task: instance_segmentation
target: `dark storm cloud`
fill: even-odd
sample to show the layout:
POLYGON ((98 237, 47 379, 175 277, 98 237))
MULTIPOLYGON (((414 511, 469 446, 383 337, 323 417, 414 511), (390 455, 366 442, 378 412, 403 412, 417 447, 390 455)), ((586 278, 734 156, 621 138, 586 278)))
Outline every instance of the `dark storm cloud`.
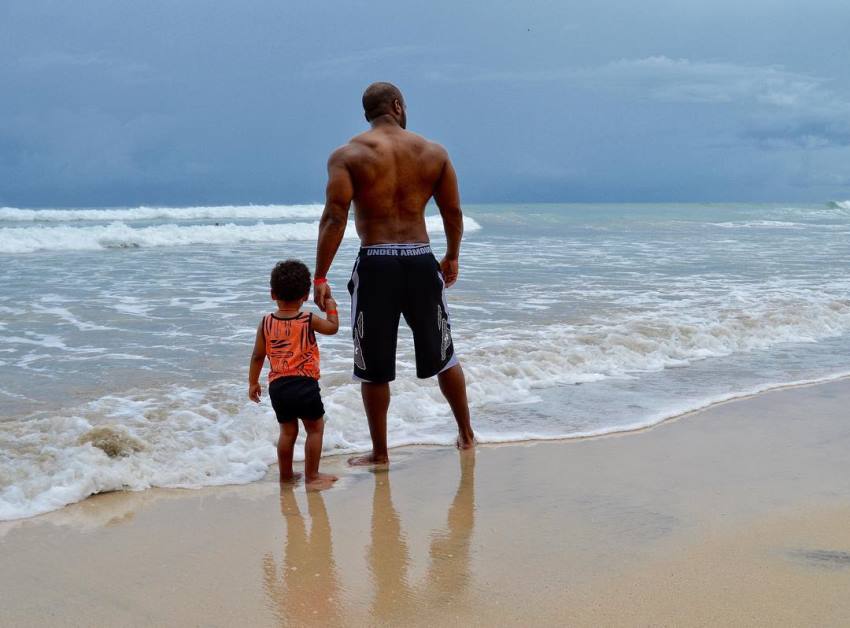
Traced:
POLYGON ((410 128, 443 142, 454 156, 466 201, 605 200, 821 200, 850 197, 846 179, 850 161, 850 84, 845 33, 850 11, 846 2, 756 1, 747 2, 573 2, 389 3, 382 0, 328 4, 258 0, 254 2, 83 0, 72 3, 8 0, 0 8, 0 204, 21 206, 273 202, 321 200, 327 152, 365 127, 359 102, 362 89, 374 79, 398 82, 408 99, 410 128))

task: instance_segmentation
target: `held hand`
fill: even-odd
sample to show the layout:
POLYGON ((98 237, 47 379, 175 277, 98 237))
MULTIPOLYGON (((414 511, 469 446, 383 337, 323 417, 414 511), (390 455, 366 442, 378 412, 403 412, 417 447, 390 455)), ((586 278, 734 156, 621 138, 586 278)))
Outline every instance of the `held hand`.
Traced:
POLYGON ((325 311, 332 311, 337 310, 337 302, 330 296, 325 297, 325 311))
POLYGON ((440 262, 440 268, 447 288, 452 286, 457 280, 459 269, 459 264, 457 259, 451 259, 445 256, 440 262))
POLYGON ((330 287, 328 283, 321 283, 319 284, 315 284, 313 288, 314 294, 314 302, 323 313, 327 308, 326 300, 332 300, 331 291, 330 287))
POLYGON ((256 403, 260 403, 261 391, 261 386, 258 382, 254 384, 249 384, 249 388, 248 395, 249 399, 256 403))

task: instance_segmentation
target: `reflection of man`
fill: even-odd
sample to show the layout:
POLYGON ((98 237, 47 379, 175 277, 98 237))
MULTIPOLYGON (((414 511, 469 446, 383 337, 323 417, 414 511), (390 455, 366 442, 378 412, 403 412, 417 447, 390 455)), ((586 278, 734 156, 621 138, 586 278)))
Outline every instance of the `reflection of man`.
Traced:
POLYGON ((456 282, 463 225, 456 175, 444 148, 406 130, 406 105, 399 89, 388 83, 373 83, 363 94, 364 113, 372 128, 335 151, 328 161, 327 199, 320 226, 315 273, 315 301, 321 310, 331 293, 325 278, 345 231, 350 205, 355 202, 355 225, 362 244, 349 284, 354 345, 354 376, 361 381, 361 393, 374 446, 371 454, 352 459, 351 464, 388 463, 386 424, 390 396, 389 383, 395 379, 395 356, 398 324, 401 314, 413 332, 418 378, 437 376, 440 388, 449 403, 458 426, 458 447, 471 448, 475 440, 471 426, 463 371, 454 352, 444 289, 456 282), (431 251, 424 216, 426 204, 433 196, 440 211, 447 236, 447 252, 439 264, 431 251))
POLYGON ((367 553, 368 564, 374 587, 374 597, 370 615, 379 621, 390 624, 393 618, 413 616, 415 597, 407 578, 410 561, 408 546, 402 530, 400 515, 393 505, 389 473, 378 469, 374 476, 374 484, 371 521, 371 541, 367 553))
POLYGON ((447 526, 442 530, 431 534, 430 559, 423 586, 417 590, 408 581, 410 557, 400 518, 392 502, 389 473, 376 473, 373 498, 371 541, 368 551, 368 559, 376 595, 370 612, 373 617, 385 623, 412 616, 428 616, 436 620, 442 611, 456 615, 467 594, 471 577, 470 548, 475 519, 474 456, 465 454, 460 457, 461 474, 458 486, 447 515, 447 526))
POLYGON ((475 490, 474 479, 475 457, 463 455, 460 460, 461 477, 453 500, 447 514, 447 525, 444 531, 432 534, 432 540, 430 548, 430 563, 426 577, 427 585, 423 602, 426 608, 437 608, 450 602, 454 607, 462 601, 467 592, 471 576, 470 561, 470 544, 475 522, 475 490))

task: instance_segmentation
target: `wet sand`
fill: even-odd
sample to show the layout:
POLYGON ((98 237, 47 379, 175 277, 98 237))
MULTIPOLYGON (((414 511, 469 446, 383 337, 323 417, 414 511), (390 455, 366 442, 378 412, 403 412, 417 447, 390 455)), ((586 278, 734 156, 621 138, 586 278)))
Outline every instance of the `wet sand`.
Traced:
POLYGON ((850 381, 777 391, 715 407, 641 432, 576 441, 480 447, 474 456, 436 447, 395 450, 390 472, 346 468, 344 458, 327 459, 323 469, 343 476, 335 488, 321 493, 305 493, 303 486, 281 490, 272 477, 251 485, 187 491, 165 490, 101 495, 45 516, 0 525, 0 625, 30 626, 57 625, 489 625, 728 625, 799 626, 850 625, 850 381))

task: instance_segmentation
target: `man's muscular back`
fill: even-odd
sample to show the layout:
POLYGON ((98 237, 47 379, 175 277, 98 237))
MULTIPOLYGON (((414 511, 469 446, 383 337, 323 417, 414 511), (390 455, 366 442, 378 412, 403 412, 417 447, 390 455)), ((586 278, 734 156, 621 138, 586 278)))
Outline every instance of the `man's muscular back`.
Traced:
POLYGON ((399 89, 388 83, 374 83, 363 94, 364 113, 372 128, 335 151, 328 160, 328 178, 325 207, 320 221, 315 272, 317 283, 314 290, 314 300, 324 311, 324 299, 331 294, 325 278, 344 235, 351 205, 354 203, 356 228, 362 245, 429 242, 423 214, 428 200, 433 197, 439 209, 446 238, 446 252, 440 263, 446 286, 452 286, 458 275, 458 260, 463 230, 463 222, 456 174, 447 153, 442 147, 406 130, 406 108, 399 89))
POLYGON ((396 125, 383 125, 357 136, 331 156, 331 162, 339 161, 347 170, 351 180, 356 229, 363 245, 408 242, 429 242, 424 217, 426 204, 435 193, 448 161, 447 153, 442 147, 396 125))

